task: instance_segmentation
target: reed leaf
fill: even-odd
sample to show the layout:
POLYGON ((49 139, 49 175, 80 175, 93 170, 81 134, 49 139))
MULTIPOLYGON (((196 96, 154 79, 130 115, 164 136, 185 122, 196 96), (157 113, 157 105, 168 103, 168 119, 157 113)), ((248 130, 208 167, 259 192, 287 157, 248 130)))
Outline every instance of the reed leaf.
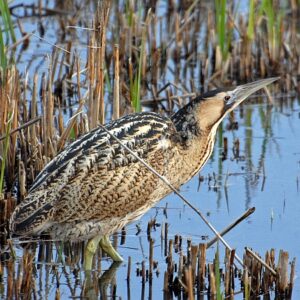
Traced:
MULTIPOLYGON (((16 42, 16 38, 14 30, 13 25, 11 18, 10 11, 8 7, 8 4, 6 0, 2 1, 0 1, 0 10, 2 18, 2 24, 4 28, 4 32, 8 32, 10 35, 10 37, 14 43, 16 42)), ((7 40, 6 42, 8 43, 9 36, 7 34, 7 40)))
POLYGON ((215 269, 216 289, 216 299, 219 300, 223 300, 224 298, 224 296, 221 290, 221 280, 220 267, 219 250, 219 245, 217 245, 217 250, 216 250, 214 263, 215 269))
POLYGON ((133 83, 131 86, 131 97, 132 105, 134 109, 135 112, 140 112, 141 110, 140 92, 141 90, 141 77, 143 66, 143 60, 145 53, 145 49, 146 31, 146 27, 143 28, 142 38, 141 42, 139 59, 138 64, 138 70, 134 78, 133 83))
POLYGON ((131 27, 133 24, 133 15, 134 17, 133 5, 132 0, 127 0, 125 4, 125 13, 128 26, 131 27))
POLYGON ((278 11, 275 10, 273 6, 273 1, 271 0, 263 0, 260 7, 259 14, 260 15, 266 14, 265 15, 267 19, 267 31, 270 51, 272 57, 275 61, 279 53, 279 49, 281 38, 281 27, 283 16, 284 14, 282 10, 278 11))
MULTIPOLYGON (((149 9, 147 13, 146 19, 144 23, 144 25, 142 25, 142 32, 140 49, 140 53, 138 63, 138 70, 136 75, 135 76, 133 84, 132 103, 133 107, 136 112, 140 112, 141 110, 141 101, 140 97, 141 89, 141 85, 142 73, 144 73, 144 68, 146 63, 146 59, 145 47, 147 40, 147 29, 149 25, 151 14, 151 9, 149 9)), ((141 15, 141 6, 139 6, 139 15, 141 15)))
POLYGON ((0 23, 0 67, 1 67, 4 72, 7 67, 8 66, 8 62, 6 54, 6 47, 5 45, 9 44, 10 38, 14 44, 16 42, 16 38, 10 13, 8 6, 8 4, 6 0, 3 1, 0 1, 1 25, 0 23))
POLYGON ((254 36, 254 18, 255 4, 254 0, 250 0, 249 3, 249 14, 248 21, 247 36, 249 40, 253 40, 254 36))
POLYGON ((220 47, 221 52, 223 61, 227 59, 228 51, 228 41, 226 37, 227 35, 228 37, 228 33, 226 29, 226 11, 227 1, 225 0, 217 0, 215 1, 216 15, 216 28, 218 39, 218 43, 220 47))
POLYGON ((5 72, 3 71, 6 70, 7 66, 6 49, 4 43, 3 37, 2 30, 0 30, 0 67, 2 70, 4 75, 5 72))

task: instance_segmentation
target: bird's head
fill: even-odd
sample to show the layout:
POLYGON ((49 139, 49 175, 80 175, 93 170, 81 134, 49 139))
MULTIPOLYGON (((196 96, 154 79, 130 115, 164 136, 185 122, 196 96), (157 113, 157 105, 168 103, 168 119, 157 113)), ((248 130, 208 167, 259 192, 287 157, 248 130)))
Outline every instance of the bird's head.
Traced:
POLYGON ((211 91, 207 93, 195 100, 196 104, 195 107, 197 111, 195 112, 199 123, 198 123, 201 130, 205 129, 209 129, 213 127, 217 127, 227 114, 232 111, 248 97, 260 89, 265 87, 271 83, 279 79, 279 77, 274 77, 272 78, 264 79, 242 85, 232 88, 219 89, 211 91))

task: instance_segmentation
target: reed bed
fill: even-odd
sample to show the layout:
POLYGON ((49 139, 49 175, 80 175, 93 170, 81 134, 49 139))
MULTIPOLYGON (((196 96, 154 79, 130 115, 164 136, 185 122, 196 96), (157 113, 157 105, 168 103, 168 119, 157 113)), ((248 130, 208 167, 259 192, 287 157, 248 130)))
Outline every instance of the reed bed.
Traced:
MULTIPOLYGON (((158 263, 153 255, 156 243, 151 237, 148 242, 149 247, 146 253, 148 261, 144 260, 137 264, 132 265, 132 257, 128 256, 127 271, 127 296, 131 294, 130 290, 132 281, 140 280, 142 299, 146 289, 149 293, 149 298, 152 299, 151 293, 157 280, 163 281, 163 293, 165 299, 170 299, 174 296, 179 299, 223 299, 243 295, 244 299, 250 299, 262 296, 268 299, 273 295, 278 299, 291 299, 295 274, 295 268, 296 260, 289 261, 289 254, 281 249, 276 255, 274 248, 266 252, 264 259, 249 248, 245 248, 244 257, 244 269, 237 266, 234 262, 235 250, 231 251, 226 250, 224 255, 220 255, 219 246, 215 249, 215 255, 213 261, 208 261, 207 252, 212 250, 208 249, 206 243, 194 244, 191 239, 183 237, 178 234, 170 238, 164 235, 162 244, 158 245, 166 253, 164 266, 162 262, 158 263), (159 271, 165 269, 163 273, 159 271)), ((74 244, 66 243, 62 245, 56 244, 56 252, 62 251, 53 262, 54 249, 51 242, 35 242, 33 246, 25 249, 22 257, 17 259, 11 254, 6 253, 7 259, 0 264, 0 282, 2 286, 2 295, 9 299, 22 297, 29 299, 37 297, 38 290, 43 291, 46 297, 54 294, 49 287, 55 285, 55 296, 59 298, 61 274, 67 277, 67 284, 72 296, 76 298, 76 288, 80 290, 81 297, 100 297, 105 298, 112 295, 110 290, 116 290, 118 285, 124 283, 115 281, 116 272, 121 264, 113 263, 107 268, 102 266, 103 257, 100 252, 95 261, 95 271, 80 277, 80 267, 83 247, 80 243, 74 244), (36 276, 41 277, 46 275, 46 281, 35 281, 36 276), (71 273, 76 278, 75 282, 70 278, 71 273)))
MULTIPOLYGON (((131 112, 149 109, 168 115, 202 92, 220 86, 271 76, 280 75, 281 80, 271 93, 289 92, 290 96, 300 92, 300 43, 297 29, 299 10, 295 0, 283 7, 272 1, 264 0, 254 7, 254 1, 249 1, 249 15, 238 12, 234 4, 219 0, 213 5, 199 1, 148 1, 142 2, 128 1, 102 1, 98 6, 88 1, 85 9, 79 1, 57 1, 57 10, 39 3, 29 6, 22 4, 10 7, 9 11, 18 27, 16 31, 20 41, 15 40, 9 17, 6 24, 12 38, 6 40, 1 36, 0 129, 0 155, 1 159, 0 188, 0 238, 1 246, 7 245, 9 235, 8 220, 16 204, 23 200, 34 179, 46 164, 70 142, 99 124, 131 112), (40 56, 32 54, 25 72, 19 68, 23 55, 37 45, 42 45, 47 51, 40 56), (22 25, 28 15, 32 16, 39 25, 38 34, 25 31, 22 25), (52 21, 57 32, 54 40, 47 36, 47 19, 52 21), (82 9, 74 15, 74 8, 82 9)), ((205 261, 205 249, 203 245, 191 246, 185 255, 180 256, 178 266, 174 263, 171 250, 179 247, 176 241, 168 240, 166 231, 164 248, 168 263, 164 279, 166 293, 177 290, 190 296, 205 291, 213 294, 218 290, 215 286, 220 278, 225 278, 225 295, 233 293, 230 283, 234 267, 227 252, 226 256, 226 270, 218 274, 214 265, 208 265, 205 261), (175 282, 175 265, 178 270, 175 282)), ((11 251, 2 250, 0 276, 6 267, 7 281, 6 295, 34 293, 36 287, 32 285, 33 267, 33 253, 25 251, 16 271, 11 251)), ((291 293, 292 280, 288 281, 286 273, 279 278, 268 275, 262 266, 257 265, 254 273, 252 258, 245 258, 248 267, 243 276, 245 291, 256 295, 275 285, 279 293, 291 293), (262 278, 269 278, 267 284, 262 278)), ((66 258, 76 263, 82 260, 82 243, 70 250, 62 249, 67 253, 66 258)), ((152 252, 148 274, 144 266, 141 271, 144 284, 153 275, 155 259, 152 252)), ((40 260, 51 257, 49 244, 40 242, 38 256, 40 260)), ((229 147, 225 137, 220 136, 225 160, 229 147)), ((234 130, 237 125, 233 114, 226 130, 234 130)), ((286 254, 282 256, 278 268, 286 270, 286 254)), ((236 159, 240 159, 238 139, 234 146, 236 159)), ((7 7, 3 6, 2 12, 8 13, 7 7)), ((150 253, 153 245, 150 238, 150 253)), ((57 293, 59 299, 59 283, 57 293)))

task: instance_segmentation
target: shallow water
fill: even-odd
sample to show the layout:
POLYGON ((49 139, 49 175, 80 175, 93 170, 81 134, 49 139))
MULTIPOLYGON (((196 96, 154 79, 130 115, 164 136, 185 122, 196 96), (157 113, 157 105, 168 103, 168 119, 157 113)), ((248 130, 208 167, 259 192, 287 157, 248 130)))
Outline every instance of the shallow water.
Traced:
MULTIPOLYGON (((296 272, 300 265, 299 259, 300 233, 299 223, 300 207, 300 100, 285 96, 276 95, 273 105, 267 104, 267 97, 253 97, 235 112, 238 130, 227 130, 229 118, 224 121, 218 133, 214 151, 212 156, 199 175, 205 180, 199 181, 198 175, 180 189, 182 194, 205 214, 207 218, 218 230, 222 230, 250 207, 255 207, 257 211, 227 234, 225 239, 241 258, 245 247, 251 247, 263 257, 266 251, 275 248, 277 255, 281 248, 290 253, 290 259, 297 257, 296 272), (223 139, 228 138, 228 157, 223 161, 223 139), (235 140, 239 140, 239 155, 236 154, 235 140)), ((198 216, 175 195, 169 195, 140 219, 126 228, 126 239, 124 244, 117 247, 125 260, 119 267, 112 266, 111 273, 115 272, 115 277, 102 272, 109 269, 111 261, 104 258, 101 263, 102 271, 94 274, 93 285, 102 289, 103 298, 113 295, 125 299, 159 299, 163 297, 163 280, 166 267, 164 252, 164 243, 161 237, 163 225, 168 224, 168 238, 172 240, 177 233, 183 237, 183 251, 186 252, 186 241, 189 237, 194 245, 212 238, 213 234, 198 216), (154 240, 154 261, 158 261, 158 267, 154 271, 152 286, 147 280, 143 285, 141 277, 136 275, 137 269, 141 270, 143 260, 148 270, 149 246, 147 234, 147 223, 155 218, 156 230, 151 229, 151 236, 154 240), (132 260, 130 281, 128 286, 126 279, 127 273, 127 259, 130 255, 132 260), (138 234, 137 226, 141 230, 138 234)), ((81 296, 85 274, 61 263, 56 247, 53 245, 53 255, 50 264, 43 262, 38 265, 35 278, 35 291, 38 299, 54 299, 58 281, 61 300, 81 296)), ((29 49, 20 56, 19 64, 21 70, 26 70, 29 59, 37 55, 28 69, 31 73, 36 67, 40 73, 47 71, 47 64, 37 57, 51 53, 51 46, 33 38, 29 49)), ((50 33, 46 38, 52 42, 56 42, 53 32, 56 27, 52 23, 51 18, 47 18, 44 25, 50 33)), ((293 299, 300 299, 300 280, 296 277, 293 293, 293 299)), ((23 23, 28 32, 36 29, 35 19, 29 19, 23 23)), ((0 295, 5 297, 6 285, 6 269, 4 269, 4 280, 0 295)), ((207 251, 208 260, 212 260, 217 247, 213 247, 207 251)), ((168 71, 166 77, 171 82, 175 81, 175 75, 168 71)), ((23 251, 18 249, 16 270, 23 251)), ((224 247, 220 245, 221 259, 223 259, 224 247)), ((87 293, 93 298, 94 287, 87 293)), ((239 294, 234 299, 241 299, 243 295, 239 294)), ((174 253, 174 260, 178 262, 178 257, 174 253)), ((241 290, 237 283, 236 291, 241 290)), ((83 57, 86 52, 82 50, 83 57)))

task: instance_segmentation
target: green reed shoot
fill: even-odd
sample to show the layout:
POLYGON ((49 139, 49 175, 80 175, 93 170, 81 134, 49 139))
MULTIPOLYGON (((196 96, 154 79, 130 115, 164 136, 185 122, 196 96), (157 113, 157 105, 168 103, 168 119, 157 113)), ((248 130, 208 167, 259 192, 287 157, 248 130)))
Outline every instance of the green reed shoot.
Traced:
POLYGON ((8 64, 6 53, 6 47, 5 45, 9 44, 10 38, 14 43, 16 42, 16 38, 9 10, 7 1, 5 0, 0 2, 1 23, 0 26, 0 67, 3 71, 7 68, 8 64))
POLYGON ((223 300, 224 298, 223 291, 222 293, 221 286, 221 280, 220 267, 219 250, 219 245, 218 243, 217 248, 215 255, 214 263, 215 271, 216 289, 216 299, 219 300, 223 300))
POLYGON ((261 15, 265 14, 265 15, 267 19, 267 29, 269 45, 273 58, 273 59, 277 58, 275 56, 276 50, 278 50, 279 44, 280 46, 281 36, 281 26, 283 17, 283 13, 282 11, 278 12, 274 9, 273 2, 272 0, 263 0, 259 11, 259 15, 261 15))
POLYGON ((0 32, 0 66, 2 70, 4 70, 8 67, 7 66, 6 49, 4 45, 3 37, 2 33, 2 29, 0 32))
POLYGON ((4 184, 4 180, 5 166, 8 150, 9 144, 10 135, 11 125, 13 117, 13 113, 11 111, 8 115, 8 119, 6 129, 4 144, 4 149, 2 157, 1 165, 0 180, 0 194, 2 193, 4 184))
POLYGON ((133 81, 133 85, 131 87, 131 97, 132 105, 134 109, 135 112, 140 112, 141 110, 140 94, 141 88, 141 77, 143 61, 143 58, 145 50, 145 38, 144 38, 146 30, 144 29, 141 43, 139 60, 138 63, 138 69, 133 81))
POLYGON ((216 30, 218 38, 218 44, 219 44, 222 55, 223 60, 226 60, 227 58, 229 47, 229 33, 227 30, 226 25, 226 13, 227 1, 225 0, 215 0, 216 16, 216 30))
POLYGON ((127 0, 125 6, 125 13, 127 21, 128 26, 131 27, 133 24, 133 17, 134 13, 133 9, 132 5, 133 6, 131 2, 132 2, 131 0, 127 0))
POLYGON ((273 28, 275 23, 275 12, 273 8, 273 5, 272 0, 263 0, 261 4, 260 11, 259 15, 265 14, 267 18, 267 22, 268 30, 271 34, 273 32, 273 28))
POLYGON ((254 36, 254 19, 255 5, 255 1, 253 0, 249 0, 249 14, 248 21, 247 36, 249 40, 253 40, 254 36))
POLYGON ((134 77, 133 82, 133 84, 131 79, 130 86, 130 90, 132 105, 134 109, 135 112, 140 112, 141 110, 140 91, 141 93, 141 78, 143 66, 145 51, 146 37, 148 21, 148 17, 150 12, 149 10, 145 23, 146 23, 144 27, 143 26, 141 41, 139 57, 138 64, 138 68, 137 72, 134 77))

